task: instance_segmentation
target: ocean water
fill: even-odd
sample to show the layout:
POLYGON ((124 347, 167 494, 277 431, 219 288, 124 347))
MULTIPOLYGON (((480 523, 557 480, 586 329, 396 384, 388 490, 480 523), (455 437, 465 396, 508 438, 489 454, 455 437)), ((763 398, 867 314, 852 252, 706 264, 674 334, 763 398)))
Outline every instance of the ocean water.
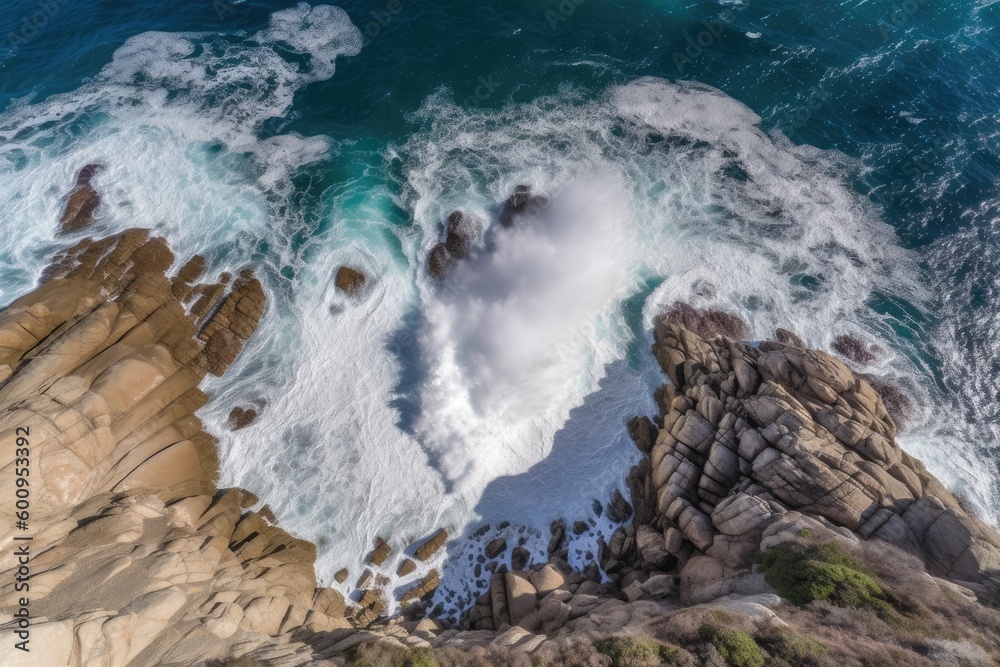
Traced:
MULTIPOLYGON (((1000 504, 1000 196, 1000 3, 983 0, 880 0, 803 4, 768 1, 675 3, 662 0, 369 0, 328 5, 258 0, 114 3, 100 0, 17 0, 0 5, 0 305, 33 286, 52 251, 62 198, 82 165, 97 161, 108 167, 94 180, 104 199, 93 234, 146 226, 166 236, 180 259, 201 252, 215 272, 253 265, 271 297, 263 326, 228 375, 206 386, 214 401, 201 414, 223 449, 223 483, 251 488, 273 507, 283 527, 319 544, 318 574, 325 583, 344 565, 357 574, 376 534, 389 538, 398 550, 442 526, 459 536, 490 524, 480 541, 502 533, 541 554, 553 518, 590 523, 570 554, 582 564, 609 526, 600 508, 637 458, 623 427, 629 416, 653 412, 652 390, 664 381, 649 351, 652 317, 678 299, 737 312, 761 340, 783 326, 823 349, 840 333, 858 334, 883 350, 865 370, 904 387, 917 407, 899 442, 996 526, 1000 504), (442 285, 428 279, 424 261, 448 214, 458 208, 481 223, 480 251, 442 285), (527 229, 503 234, 493 226, 500 203, 521 183, 546 193, 553 201, 527 229), (333 289, 333 274, 344 263, 361 269, 371 278, 363 295, 347 299, 333 289), (224 425, 231 407, 250 404, 264 408, 256 424, 233 434, 224 425)), ((440 603, 454 608, 477 585, 469 542, 449 545, 440 603)))

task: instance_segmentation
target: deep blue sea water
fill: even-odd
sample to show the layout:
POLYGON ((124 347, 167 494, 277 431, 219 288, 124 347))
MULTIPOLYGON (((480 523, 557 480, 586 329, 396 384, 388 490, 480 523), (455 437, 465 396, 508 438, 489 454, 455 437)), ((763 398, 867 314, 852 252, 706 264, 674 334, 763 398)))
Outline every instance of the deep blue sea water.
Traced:
POLYGON ((376 533, 416 538, 443 524, 458 530, 505 518, 524 523, 541 549, 549 519, 593 516, 593 503, 619 485, 633 458, 621 426, 628 415, 652 409, 650 391, 662 380, 648 352, 651 317, 676 298, 740 312, 761 339, 782 325, 822 348, 841 332, 862 335, 884 350, 869 369, 908 390, 919 408, 899 440, 996 526, 1000 448, 1000 2, 985 0, 877 0, 819 3, 628 0, 345 0, 336 7, 274 1, 13 0, 0 5, 0 304, 31 287, 53 249, 60 200, 83 163, 102 161, 100 230, 155 227, 182 256, 202 251, 217 271, 253 264, 272 296, 266 323, 231 375, 210 385, 215 401, 203 417, 222 440, 226 482, 250 487, 271 503, 286 526, 321 545, 320 576, 357 562, 376 533), (443 291, 428 282, 421 264, 448 211, 459 207, 487 219, 519 182, 554 194, 551 226, 539 237, 517 239, 465 286, 443 291), (345 300, 331 289, 330 276, 343 262, 363 267, 375 283, 360 301, 345 300), (231 406, 249 401, 267 406, 255 427, 229 435, 222 424, 231 406))

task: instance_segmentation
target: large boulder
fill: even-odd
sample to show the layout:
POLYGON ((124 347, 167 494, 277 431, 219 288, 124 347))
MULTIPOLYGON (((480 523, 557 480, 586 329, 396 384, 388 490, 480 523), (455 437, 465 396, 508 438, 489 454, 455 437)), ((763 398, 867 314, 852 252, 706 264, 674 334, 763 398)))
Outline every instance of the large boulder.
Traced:
POLYGON ((517 572, 507 572, 504 578, 505 589, 511 625, 516 625, 535 610, 537 599, 537 591, 525 574, 517 572))
POLYGON ((502 207, 499 218, 500 225, 505 228, 512 227, 519 218, 538 211, 546 206, 549 201, 547 197, 533 193, 531 187, 527 185, 518 185, 512 195, 507 199, 502 207))
POLYGON ((416 549, 415 554, 416 558, 421 561, 426 561, 435 555, 446 542, 448 537, 448 531, 441 529, 416 549))

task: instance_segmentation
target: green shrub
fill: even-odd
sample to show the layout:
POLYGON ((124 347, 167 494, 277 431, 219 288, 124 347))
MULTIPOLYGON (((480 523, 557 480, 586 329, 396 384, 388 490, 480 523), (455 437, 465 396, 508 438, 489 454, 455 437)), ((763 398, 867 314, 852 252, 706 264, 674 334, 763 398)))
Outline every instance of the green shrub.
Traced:
POLYGON ((411 650, 407 667, 438 667, 438 663, 434 656, 433 652, 429 649, 425 648, 416 648, 411 650))
POLYGON ((756 641, 775 658, 783 660, 794 665, 807 665, 815 663, 815 659, 825 653, 824 647, 817 643, 787 629, 776 629, 757 636, 756 641))
POLYGON ((438 667, 438 663, 432 650, 424 648, 407 649, 397 646, 379 642, 371 642, 353 647, 347 651, 348 667, 438 667))
POLYGON ((702 627, 701 634, 703 639, 712 643, 730 667, 765 667, 765 659, 761 648, 751 636, 743 632, 728 628, 720 628, 706 625, 702 627))
POLYGON ((818 600, 825 600, 839 606, 863 609, 871 609, 882 615, 891 611, 893 606, 906 607, 904 601, 882 587, 861 565, 842 550, 838 545, 830 543, 805 547, 792 544, 783 544, 769 550, 762 555, 761 564, 766 580, 783 597, 800 606, 818 600))
POLYGON ((595 642, 595 647, 599 653, 606 655, 612 660, 612 667, 655 667, 666 664, 671 664, 678 654, 678 648, 658 642, 648 637, 619 636, 609 638, 595 642))

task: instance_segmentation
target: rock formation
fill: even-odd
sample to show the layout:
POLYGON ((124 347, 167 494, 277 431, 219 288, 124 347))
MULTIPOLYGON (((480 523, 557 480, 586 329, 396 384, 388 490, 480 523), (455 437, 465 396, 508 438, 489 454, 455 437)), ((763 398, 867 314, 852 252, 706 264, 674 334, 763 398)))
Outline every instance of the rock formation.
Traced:
POLYGON ((1000 535, 963 510, 953 495, 895 442, 896 425, 870 384, 828 353, 767 341, 757 348, 720 337, 708 341, 664 317, 656 323, 654 354, 672 383, 662 395, 663 423, 651 455, 651 482, 657 493, 655 527, 684 565, 682 589, 687 600, 700 600, 739 586, 737 574, 749 571, 763 543, 792 528, 842 535, 851 540, 879 538, 919 557, 932 575, 958 582, 991 597, 1000 591, 1000 535))
POLYGON ((256 408, 252 407, 245 407, 237 406, 232 409, 227 420, 227 424, 231 430, 236 431, 247 427, 253 424, 257 419, 259 414, 256 408))
POLYGON ((354 294, 360 291, 366 284, 366 276, 361 272, 348 266, 341 266, 338 270, 335 279, 335 285, 338 290, 346 294, 354 294))
POLYGON ((199 273, 189 264, 172 280, 166 274, 174 259, 165 242, 143 230, 131 230, 106 240, 84 240, 57 256, 46 283, 0 312, 0 447, 4 488, 13 488, 16 433, 27 433, 30 452, 31 509, 27 532, 14 529, 13 504, 0 504, 2 568, 10 567, 15 537, 32 536, 30 591, 14 591, 14 576, 6 570, 0 585, 0 605, 6 618, 27 595, 33 619, 31 653, 13 652, 14 664, 101 666, 187 664, 214 657, 275 644, 272 638, 295 629, 314 632, 348 628, 340 593, 317 587, 314 571, 315 547, 282 531, 248 508, 258 502, 252 494, 236 489, 218 490, 215 444, 194 414, 208 399, 198 386, 207 373, 222 374, 254 331, 265 307, 261 284, 247 271, 228 284, 191 284, 199 273))
POLYGON ((445 227, 445 240, 436 244, 428 254, 428 272, 434 279, 441 279, 456 266, 458 262, 467 258, 471 251, 473 241, 479 232, 479 225, 477 221, 461 211, 454 211, 449 215, 445 227))
POLYGON ((867 342, 857 336, 849 334, 843 334, 836 337, 831 344, 832 349, 837 353, 843 357, 858 364, 865 365, 874 362, 882 352, 878 346, 867 342))
POLYGON ((518 185, 512 195, 507 199, 502 207, 499 217, 499 222, 502 227, 507 228, 513 226, 520 217, 545 207, 549 202, 547 197, 533 193, 531 187, 527 185, 518 185))
POLYGON ((78 175, 75 187, 68 196, 66 205, 59 224, 59 234, 68 234, 83 229, 91 224, 93 216, 101 202, 101 197, 91 184, 92 179, 105 168, 99 164, 90 164, 82 168, 78 175))

